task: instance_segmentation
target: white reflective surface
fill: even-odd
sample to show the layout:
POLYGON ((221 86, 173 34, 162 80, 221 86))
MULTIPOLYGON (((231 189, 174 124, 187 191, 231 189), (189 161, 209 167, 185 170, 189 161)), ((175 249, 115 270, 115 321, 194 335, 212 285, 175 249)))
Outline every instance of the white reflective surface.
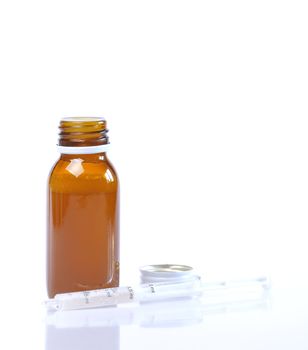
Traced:
POLYGON ((66 349, 85 350, 108 349, 112 350, 141 349, 275 349, 308 349, 308 307, 307 296, 308 289, 303 287, 291 288, 273 288, 271 292, 257 299, 248 301, 211 305, 206 305, 205 300, 195 299, 180 300, 171 302, 124 306, 116 308, 97 309, 51 313, 46 315, 45 324, 45 350, 62 350, 66 349))

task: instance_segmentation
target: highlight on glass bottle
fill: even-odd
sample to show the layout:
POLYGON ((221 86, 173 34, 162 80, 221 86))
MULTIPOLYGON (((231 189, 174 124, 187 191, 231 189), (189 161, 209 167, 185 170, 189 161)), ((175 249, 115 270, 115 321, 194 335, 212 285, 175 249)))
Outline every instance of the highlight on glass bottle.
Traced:
POLYGON ((60 293, 116 287, 119 285, 119 183, 115 169, 108 159, 106 152, 109 142, 107 134, 106 122, 103 118, 74 117, 61 119, 58 147, 61 154, 59 159, 53 167, 50 173, 48 182, 47 245, 47 284, 48 296, 51 298, 60 293))

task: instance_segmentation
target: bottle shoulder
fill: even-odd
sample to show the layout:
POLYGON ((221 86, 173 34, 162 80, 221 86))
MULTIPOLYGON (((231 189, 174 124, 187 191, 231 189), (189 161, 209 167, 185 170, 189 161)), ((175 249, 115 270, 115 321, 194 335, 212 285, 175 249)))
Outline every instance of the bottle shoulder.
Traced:
POLYGON ((78 191, 93 192, 102 191, 113 192, 117 190, 118 184, 118 177, 114 167, 106 157, 103 159, 98 159, 92 160, 86 157, 81 157, 79 156, 75 158, 71 157, 67 159, 60 157, 51 169, 49 176, 49 186, 52 190, 61 191, 78 191))

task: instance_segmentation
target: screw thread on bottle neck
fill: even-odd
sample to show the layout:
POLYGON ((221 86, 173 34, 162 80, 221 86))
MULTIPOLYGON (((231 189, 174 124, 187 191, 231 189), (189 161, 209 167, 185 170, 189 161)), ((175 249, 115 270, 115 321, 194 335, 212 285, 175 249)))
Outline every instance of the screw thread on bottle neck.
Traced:
POLYGON ((77 147, 94 146, 105 145, 109 143, 109 139, 107 135, 108 131, 106 127, 106 119, 99 117, 70 117, 68 118, 64 118, 60 121, 59 130, 60 128, 59 136, 59 140, 58 145, 68 147, 77 147))

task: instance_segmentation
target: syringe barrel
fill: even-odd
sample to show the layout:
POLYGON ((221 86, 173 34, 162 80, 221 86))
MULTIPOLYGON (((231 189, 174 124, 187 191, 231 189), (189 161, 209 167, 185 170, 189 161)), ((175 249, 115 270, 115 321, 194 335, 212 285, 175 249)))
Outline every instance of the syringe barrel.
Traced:
POLYGON ((248 296, 253 297, 261 292, 269 286, 269 280, 266 278, 259 278, 251 280, 233 281, 226 281, 202 284, 200 278, 196 277, 195 279, 187 281, 174 283, 159 283, 141 284, 135 288, 129 287, 121 287, 106 289, 101 289, 89 291, 58 294, 52 299, 46 302, 46 306, 51 309, 60 310, 64 310, 85 309, 99 307, 114 306, 118 304, 134 302, 148 302, 197 296, 203 294, 204 298, 207 302, 214 302, 242 297, 246 298, 248 296))

